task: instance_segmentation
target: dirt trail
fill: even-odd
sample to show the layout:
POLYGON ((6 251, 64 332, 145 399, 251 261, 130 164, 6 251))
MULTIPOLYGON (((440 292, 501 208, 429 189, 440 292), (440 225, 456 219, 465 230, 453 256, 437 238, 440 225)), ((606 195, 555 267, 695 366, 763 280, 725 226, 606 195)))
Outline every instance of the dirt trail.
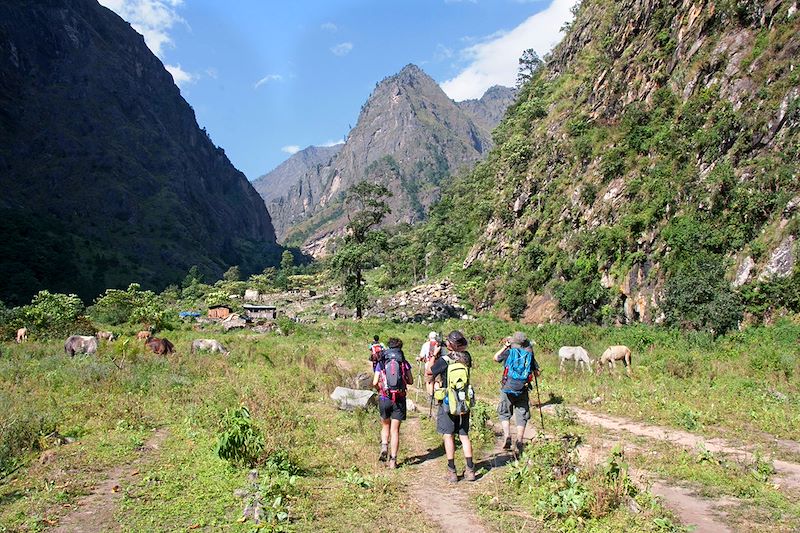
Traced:
POLYGON ((137 465, 142 464, 150 454, 158 450, 165 440, 168 433, 165 429, 158 429, 144 444, 140 450, 140 454, 133 462, 115 467, 106 472, 106 479, 98 485, 92 493, 77 502, 76 510, 60 519, 59 525, 49 530, 53 533, 100 533, 112 531, 119 531, 119 526, 114 517, 126 485, 130 483, 135 475, 137 465))
MULTIPOLYGON (((626 431, 633 434, 692 448, 702 446, 714 453, 722 453, 746 460, 753 460, 753 453, 731 445, 723 439, 702 437, 685 431, 640 423, 623 418, 602 414, 598 414, 573 406, 568 407, 583 423, 619 431, 626 431)), ((791 489, 800 490, 800 464, 775 459, 772 462, 777 473, 776 484, 791 489)), ((553 410, 555 406, 546 406, 544 410, 553 410)))
POLYGON ((413 475, 409 484, 410 493, 422 510, 438 525, 440 530, 445 532, 460 533, 467 531, 474 533, 482 533, 487 531, 473 511, 469 499, 469 494, 463 486, 469 482, 462 480, 452 485, 445 478, 445 459, 443 450, 439 447, 432 449, 425 446, 420 425, 421 418, 409 418, 404 425, 403 444, 408 446, 409 452, 412 456, 400 466, 406 467, 411 466, 417 470, 413 475))

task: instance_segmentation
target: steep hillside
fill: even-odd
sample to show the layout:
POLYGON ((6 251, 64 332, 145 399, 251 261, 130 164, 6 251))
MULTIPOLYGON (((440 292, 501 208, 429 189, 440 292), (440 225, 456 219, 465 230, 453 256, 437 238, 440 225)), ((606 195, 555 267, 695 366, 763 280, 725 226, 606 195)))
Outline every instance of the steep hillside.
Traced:
POLYGON ((463 111, 473 118, 479 124, 489 131, 493 130, 500 122, 509 106, 513 103, 516 97, 516 90, 512 88, 497 85, 489 88, 480 99, 474 99, 457 102, 457 106, 463 111))
POLYGON ((114 13, 92 0, 50 0, 39 2, 17 0, 0 3, 0 205, 0 247, 4 251, 0 269, 0 298, 11 303, 25 302, 39 288, 76 293, 89 299, 108 286, 124 286, 135 280, 155 289, 180 279, 194 263, 208 274, 219 275, 230 265, 239 264, 244 271, 259 270, 276 259, 278 249, 269 215, 255 190, 197 124, 193 113, 159 60, 147 48, 142 37, 114 13))
MULTIPOLYGON (((398 260, 409 266, 425 264, 430 274, 453 265, 476 306, 501 303, 509 313, 535 322, 566 318, 576 321, 660 321, 719 330, 735 327, 744 310, 768 314, 776 307, 800 307, 796 262, 798 229, 800 132, 800 18, 795 1, 731 2, 623 0, 584 0, 569 31, 537 76, 521 89, 520 97, 494 135, 497 147, 470 175, 455 180, 446 191, 431 223, 397 239, 418 245, 398 260), (431 249, 438 250, 436 265, 427 259, 431 249)), ((409 278, 402 265, 391 265, 391 279, 409 278)))
POLYGON ((385 183, 394 195, 389 202, 393 213, 387 218, 387 223, 416 222, 423 218, 428 206, 438 198, 440 181, 448 175, 470 167, 486 153, 491 145, 489 121, 498 115, 499 102, 509 101, 501 91, 495 91, 483 105, 475 105, 475 111, 465 112, 443 92, 437 83, 415 65, 408 65, 399 73, 381 81, 363 107, 357 123, 340 152, 328 166, 317 166, 298 178, 286 196, 267 204, 279 238, 297 244, 304 242, 323 244, 326 237, 336 233, 347 223, 340 206, 342 195, 353 185, 364 180, 385 183))
POLYGON ((261 196, 267 206, 272 201, 286 195, 292 186, 296 184, 300 177, 322 166, 327 166, 335 155, 339 153, 344 144, 339 144, 332 146, 310 146, 294 154, 271 171, 252 181, 252 185, 261 196))

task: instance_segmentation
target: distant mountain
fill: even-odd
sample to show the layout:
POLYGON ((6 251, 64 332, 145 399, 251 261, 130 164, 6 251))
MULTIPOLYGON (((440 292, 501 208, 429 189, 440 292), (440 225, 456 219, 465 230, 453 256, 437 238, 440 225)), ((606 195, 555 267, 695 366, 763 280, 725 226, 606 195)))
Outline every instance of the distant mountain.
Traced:
MULTIPOLYGON (((311 244, 338 233, 347 222, 340 204, 346 191, 358 182, 366 180, 385 184, 395 194, 389 201, 392 211, 387 223, 415 222, 424 218, 427 208, 438 198, 441 179, 462 169, 468 169, 491 148, 491 129, 501 115, 502 102, 510 103, 508 89, 498 88, 490 90, 487 98, 461 106, 450 99, 435 81, 415 65, 408 65, 397 74, 381 81, 363 107, 356 126, 350 133, 340 152, 326 165, 317 165, 294 177, 287 193, 276 199, 266 199, 279 239, 296 244, 311 244)), ((319 246, 312 251, 319 252, 319 246)))
POLYGON ((251 183, 264 200, 266 204, 287 194, 292 185, 297 181, 298 177, 303 175, 319 166, 325 166, 329 164, 332 157, 339 153, 344 144, 338 144, 331 146, 310 146, 296 153, 271 171, 261 176, 251 183))
POLYGON ((259 195, 197 124, 193 110, 181 96, 169 73, 128 23, 93 0, 50 0, 39 2, 13 0, 0 3, 0 233, 0 298, 7 303, 24 303, 39 289, 76 292, 87 300, 109 286, 124 286, 134 280, 154 289, 179 280, 196 263, 207 275, 220 275, 228 266, 238 264, 244 272, 259 270, 276 260, 279 252, 270 218, 259 195))
POLYGON ((516 97, 517 91, 512 88, 497 85, 490 87, 480 99, 474 99, 457 102, 457 106, 479 123, 485 128, 491 131, 497 126, 516 97))

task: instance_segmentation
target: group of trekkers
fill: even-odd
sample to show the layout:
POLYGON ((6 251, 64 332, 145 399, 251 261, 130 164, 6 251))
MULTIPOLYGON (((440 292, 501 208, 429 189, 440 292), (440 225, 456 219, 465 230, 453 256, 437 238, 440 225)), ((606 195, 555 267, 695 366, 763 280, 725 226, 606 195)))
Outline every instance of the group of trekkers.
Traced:
MULTIPOLYGON (((435 332, 430 332, 416 359, 419 366, 418 378, 421 382, 423 367, 425 389, 430 398, 432 412, 433 404, 437 404, 436 423, 437 432, 442 435, 447 462, 447 478, 451 483, 459 480, 455 464, 455 435, 460 439, 466 464, 463 478, 468 481, 476 480, 476 471, 469 434, 471 409, 475 403, 475 393, 470 381, 472 358, 467 350, 468 342, 462 331, 453 330, 443 339, 435 332)), ((412 364, 405 358, 402 340, 393 337, 388 339, 385 346, 376 335, 370 345, 370 359, 373 365, 373 387, 377 389, 379 397, 378 403, 381 421, 381 445, 379 461, 388 461, 388 467, 392 469, 397 467, 401 422, 406 419, 408 386, 414 384, 412 364)), ((499 403, 497 409, 503 432, 504 442, 503 448, 521 454, 524 447, 524 432, 530 417, 529 392, 532 380, 539 376, 539 367, 534 357, 532 345, 523 332, 516 332, 510 338, 504 339, 503 346, 492 358, 503 365, 499 403), (511 418, 516 422, 515 444, 512 440, 511 418)))

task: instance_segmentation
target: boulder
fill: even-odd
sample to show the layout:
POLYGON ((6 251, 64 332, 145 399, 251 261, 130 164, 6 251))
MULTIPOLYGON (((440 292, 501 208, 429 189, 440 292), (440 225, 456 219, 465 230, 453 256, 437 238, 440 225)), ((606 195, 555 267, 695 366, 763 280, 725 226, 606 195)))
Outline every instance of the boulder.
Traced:
POLYGON ((371 405, 377 405, 377 397, 374 391, 368 390, 360 390, 343 387, 336 387, 330 397, 339 404, 339 408, 343 410, 352 410, 356 408, 365 408, 371 405))
POLYGON ((366 372, 362 372, 352 378, 351 381, 352 387, 357 390, 371 390, 372 386, 373 376, 366 372))

